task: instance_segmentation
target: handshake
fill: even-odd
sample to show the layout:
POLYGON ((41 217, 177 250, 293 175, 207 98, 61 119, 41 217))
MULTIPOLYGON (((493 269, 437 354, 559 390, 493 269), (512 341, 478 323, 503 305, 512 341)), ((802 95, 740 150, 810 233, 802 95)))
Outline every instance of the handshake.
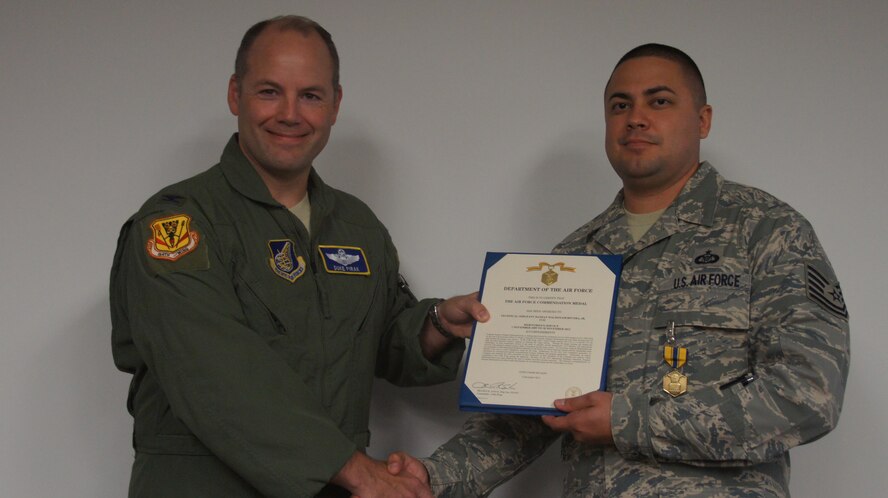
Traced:
MULTIPOLYGON (((386 462, 375 460, 360 452, 355 452, 331 482, 349 490, 354 498, 430 498, 434 496, 430 488, 429 472, 421 461, 403 452, 396 452, 389 455, 386 462)), ((605 391, 594 391, 576 397, 555 400, 554 406, 563 412, 564 416, 542 416, 540 421, 555 432, 568 433, 578 442, 597 446, 610 446, 614 444, 610 421, 612 394, 605 391)))
POLYGON ((360 452, 356 452, 336 475, 331 482, 347 489, 352 493, 352 498, 430 498, 435 497, 429 486, 429 476, 426 468, 419 460, 403 452, 391 453, 386 462, 375 460, 360 452))

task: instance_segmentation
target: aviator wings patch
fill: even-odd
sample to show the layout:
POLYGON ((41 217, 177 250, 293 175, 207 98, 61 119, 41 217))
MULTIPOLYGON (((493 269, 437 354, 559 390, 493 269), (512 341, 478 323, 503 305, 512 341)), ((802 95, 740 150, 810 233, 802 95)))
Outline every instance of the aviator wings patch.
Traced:
POLYGON ((357 247, 345 246, 319 245, 318 248, 322 256, 325 269, 328 273, 333 273, 355 275, 370 275, 370 270, 367 261, 366 256, 361 248, 357 247))

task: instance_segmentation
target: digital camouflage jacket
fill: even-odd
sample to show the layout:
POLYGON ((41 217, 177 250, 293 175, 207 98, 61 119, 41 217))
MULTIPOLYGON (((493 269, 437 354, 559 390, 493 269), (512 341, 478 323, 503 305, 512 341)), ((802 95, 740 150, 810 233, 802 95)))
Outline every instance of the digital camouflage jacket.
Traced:
MULTIPOLYGON (((624 259, 609 362, 607 390, 613 394, 611 421, 615 446, 603 447, 579 443, 568 435, 562 438, 562 455, 567 467, 563 490, 564 497, 788 497, 789 448, 818 439, 835 427, 840 414, 849 364, 848 315, 836 277, 809 223, 797 211, 763 191, 724 180, 710 164, 703 163, 670 207, 638 242, 632 242, 627 228, 621 192, 609 208, 554 247, 558 254, 620 254, 624 259), (674 324, 676 347, 686 348, 687 360, 680 370, 687 378, 687 393, 674 397, 664 391, 664 378, 673 368, 663 360, 668 327, 674 324)), ((481 414, 470 417, 462 431, 425 461, 438 496, 483 496, 526 466, 560 436, 534 417, 481 414)))

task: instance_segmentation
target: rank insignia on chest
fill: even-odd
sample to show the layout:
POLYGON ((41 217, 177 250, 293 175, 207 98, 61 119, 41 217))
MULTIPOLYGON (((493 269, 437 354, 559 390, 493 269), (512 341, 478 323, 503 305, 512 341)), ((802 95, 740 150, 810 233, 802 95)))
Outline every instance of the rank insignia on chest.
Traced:
POLYGON ((348 246, 319 245, 318 249, 321 254, 325 269, 329 273, 356 275, 371 275, 366 256, 361 248, 348 246))
POLYGON ((149 256, 156 259, 171 261, 175 261, 196 249, 200 239, 199 233, 190 229, 191 216, 180 214, 151 221, 152 239, 148 241, 146 246, 149 256))
POLYGON ((295 244, 289 239, 282 240, 269 240, 268 245, 271 255, 269 262, 271 268, 276 275, 292 283, 304 274, 306 267, 303 257, 295 255, 295 244))

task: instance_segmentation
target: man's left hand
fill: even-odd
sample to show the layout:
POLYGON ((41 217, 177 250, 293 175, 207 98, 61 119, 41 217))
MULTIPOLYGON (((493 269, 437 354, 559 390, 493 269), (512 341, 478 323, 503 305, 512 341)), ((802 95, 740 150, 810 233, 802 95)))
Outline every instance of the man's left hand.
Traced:
POLYGON ((489 314, 486 308, 478 301, 478 291, 467 295, 455 296, 438 303, 438 313, 440 321, 445 328, 454 335, 461 338, 470 338, 474 321, 485 322, 489 319, 489 314))
MULTIPOLYGON (((438 316, 439 321, 444 329, 452 334, 455 338, 464 339, 471 336, 472 328, 475 321, 486 322, 490 317, 489 312, 478 299, 478 292, 452 297, 437 304, 438 316)), ((420 343, 423 354, 427 359, 432 360, 444 349, 450 344, 452 339, 444 336, 433 326, 431 320, 427 318, 420 336, 420 343)))
POLYGON ((577 397, 555 400, 555 408, 568 413, 564 416, 543 416, 542 421, 553 430, 561 432, 570 432, 577 441, 597 445, 614 445, 611 427, 611 408, 612 394, 604 391, 593 391, 577 397))

